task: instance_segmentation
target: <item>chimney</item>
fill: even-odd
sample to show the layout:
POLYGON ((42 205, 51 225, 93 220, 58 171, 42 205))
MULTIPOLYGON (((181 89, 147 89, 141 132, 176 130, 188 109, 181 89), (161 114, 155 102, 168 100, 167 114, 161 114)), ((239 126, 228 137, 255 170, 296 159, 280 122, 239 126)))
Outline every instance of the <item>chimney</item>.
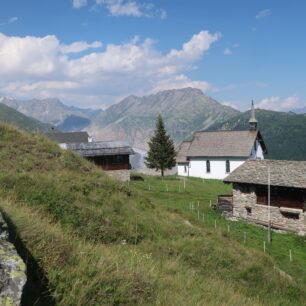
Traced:
POLYGON ((255 109, 253 100, 252 99, 251 113, 251 117, 249 121, 249 129, 252 130, 257 130, 257 125, 258 121, 256 120, 255 113, 255 109))

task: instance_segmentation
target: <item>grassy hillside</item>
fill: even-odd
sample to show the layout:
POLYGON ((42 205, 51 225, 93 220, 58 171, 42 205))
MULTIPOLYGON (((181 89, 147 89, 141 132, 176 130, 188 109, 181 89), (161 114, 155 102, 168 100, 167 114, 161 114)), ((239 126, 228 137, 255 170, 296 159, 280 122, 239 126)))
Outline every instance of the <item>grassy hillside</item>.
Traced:
POLYGON ((4 104, 0 103, 0 122, 5 123, 9 123, 14 125, 20 128, 30 132, 44 132, 51 129, 51 125, 45 124, 33 118, 29 117, 26 116, 10 107, 9 107, 4 104))
POLYGON ((226 223, 218 213, 209 209, 209 200, 214 201, 218 193, 230 192, 230 188, 217 181, 188 180, 184 189, 182 183, 173 177, 165 179, 145 177, 143 181, 133 181, 128 184, 111 180, 104 173, 93 165, 70 152, 60 150, 57 145, 39 136, 33 136, 4 125, 0 125, 0 207, 15 228, 20 248, 30 264, 29 272, 32 285, 27 287, 23 301, 24 305, 290 305, 303 305, 306 298, 306 276, 305 238, 288 235, 274 234, 275 247, 293 249, 293 262, 271 248, 264 254, 260 248, 265 231, 240 222, 231 224, 231 233, 226 232, 226 223), (246 231, 251 238, 244 244, 238 230, 246 231), (260 244, 250 242, 253 233, 260 244), (195 209, 189 210, 193 201, 195 209), (42 269, 39 273, 36 264, 42 269))
MULTIPOLYGON (((268 158, 272 159, 291 160, 306 160, 306 115, 298 115, 294 113, 288 113, 263 110, 256 110, 256 116, 258 121, 258 125, 268 149, 268 158)), ((228 127, 235 130, 243 130, 248 128, 248 121, 250 117, 250 112, 245 112, 227 121, 228 127)), ((212 127, 211 129, 219 129, 224 123, 212 127)))

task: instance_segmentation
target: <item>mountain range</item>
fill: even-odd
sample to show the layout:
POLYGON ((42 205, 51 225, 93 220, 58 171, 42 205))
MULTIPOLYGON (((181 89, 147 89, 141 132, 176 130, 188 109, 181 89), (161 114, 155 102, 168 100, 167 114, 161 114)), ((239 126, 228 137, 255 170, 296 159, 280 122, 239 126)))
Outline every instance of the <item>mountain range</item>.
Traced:
POLYGON ((25 115, 36 119, 44 123, 50 124, 54 126, 62 125, 67 126, 66 119, 71 120, 71 116, 74 118, 73 127, 78 130, 84 128, 84 122, 81 120, 85 118, 89 120, 100 112, 102 110, 86 109, 79 108, 72 106, 68 106, 62 103, 59 99, 53 98, 38 100, 40 99, 32 99, 23 101, 3 96, 4 97, 0 97, 0 103, 4 104, 12 108, 25 115), (78 118, 81 122, 80 126, 77 126, 77 120, 78 118))
MULTIPOLYGON (((46 128, 50 128, 50 124, 63 131, 75 131, 83 129, 88 131, 97 140, 128 140, 132 146, 142 150, 147 150, 147 141, 153 132, 157 115, 162 114, 167 129, 177 146, 185 139, 189 139, 194 131, 226 129, 241 130, 247 129, 250 112, 241 112, 233 108, 221 104, 215 100, 203 94, 201 90, 191 88, 168 90, 144 97, 130 96, 104 110, 95 110, 66 106, 57 99, 34 100, 20 101, 10 98, 0 97, 0 101, 16 109, 10 109, 10 113, 15 112, 10 118, 15 118, 17 110, 25 115, 40 119, 44 124, 30 117, 24 129, 41 131, 46 128)), ((277 159, 287 159, 306 160, 306 115, 293 112, 279 112, 263 110, 256 110, 259 127, 268 148, 268 158, 277 159)), ((6 116, 0 108, 2 116, 0 120, 8 121, 9 114, 6 108, 6 116)), ((16 125, 21 127, 22 120, 16 118, 16 125)), ((19 113, 19 118, 25 120, 25 116, 19 113)))
POLYGON ((162 114, 167 129, 169 133, 174 140, 178 144, 185 139, 191 136, 192 131, 206 129, 215 124, 221 123, 239 114, 237 110, 221 104, 215 100, 203 94, 201 90, 190 88, 169 90, 142 97, 130 96, 122 100, 121 102, 110 107, 96 116, 92 121, 91 125, 86 129, 98 139, 112 140, 116 139, 129 141, 131 145, 141 149, 147 149, 147 141, 153 132, 158 114, 162 114))
POLYGON ((4 104, 0 103, 0 122, 3 122, 12 124, 16 126, 29 132, 41 132, 39 133, 45 132, 51 129, 51 125, 46 123, 43 123, 39 121, 38 120, 27 116, 4 104))

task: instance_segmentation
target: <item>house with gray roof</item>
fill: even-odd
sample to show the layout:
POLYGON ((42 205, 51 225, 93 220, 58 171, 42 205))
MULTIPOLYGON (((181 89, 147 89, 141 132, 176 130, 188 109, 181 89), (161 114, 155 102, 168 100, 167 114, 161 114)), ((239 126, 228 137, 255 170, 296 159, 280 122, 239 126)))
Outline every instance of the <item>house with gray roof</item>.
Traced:
POLYGON ((70 132, 66 133, 56 132, 46 133, 45 135, 52 140, 58 142, 61 148, 66 149, 70 149, 74 151, 79 155, 91 161, 104 170, 106 170, 109 175, 125 181, 130 179, 130 155, 134 154, 133 149, 127 143, 118 141, 92 141, 92 138, 85 132, 70 132))
POLYGON ((272 228, 290 230, 306 235, 306 161, 263 160, 249 160, 242 165, 225 178, 224 183, 233 183, 232 208, 232 212, 234 217, 245 219, 251 222, 266 225, 270 222, 272 228))
POLYGON ((257 127, 257 121, 255 115, 254 103, 252 101, 251 117, 249 121, 250 126, 249 130, 241 131, 231 131, 227 130, 213 131, 198 131, 194 133, 191 141, 186 141, 181 144, 177 157, 178 176, 189 176, 210 179, 223 179, 234 170, 244 163, 248 160, 264 159, 264 154, 268 153, 263 139, 257 127))

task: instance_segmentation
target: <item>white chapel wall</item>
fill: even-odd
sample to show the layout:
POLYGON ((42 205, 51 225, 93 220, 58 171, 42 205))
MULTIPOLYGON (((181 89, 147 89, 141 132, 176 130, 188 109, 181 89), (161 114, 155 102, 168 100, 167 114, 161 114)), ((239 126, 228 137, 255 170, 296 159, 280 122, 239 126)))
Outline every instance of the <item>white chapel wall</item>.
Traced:
POLYGON ((207 179, 223 179, 230 174, 226 172, 226 160, 229 160, 230 164, 230 172, 232 172, 246 161, 246 159, 226 158, 207 158, 201 157, 203 158, 190 158, 189 176, 193 177, 197 177, 207 179), (210 174, 206 170, 206 162, 208 159, 210 162, 210 174))

